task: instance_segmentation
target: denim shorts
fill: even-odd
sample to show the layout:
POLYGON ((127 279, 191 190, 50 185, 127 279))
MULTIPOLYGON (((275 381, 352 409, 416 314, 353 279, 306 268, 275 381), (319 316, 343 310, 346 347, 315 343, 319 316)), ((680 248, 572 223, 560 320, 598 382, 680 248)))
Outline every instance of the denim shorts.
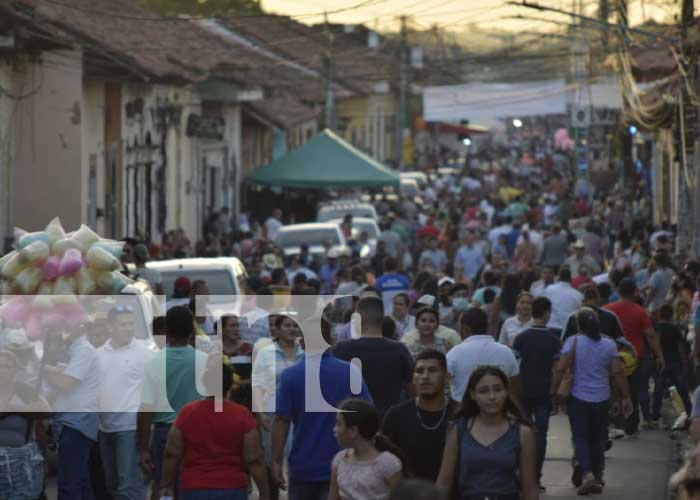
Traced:
POLYGON ((43 471, 43 458, 36 443, 32 442, 18 447, 0 447, 0 498, 4 500, 33 500, 39 497, 43 489, 44 476, 43 471))

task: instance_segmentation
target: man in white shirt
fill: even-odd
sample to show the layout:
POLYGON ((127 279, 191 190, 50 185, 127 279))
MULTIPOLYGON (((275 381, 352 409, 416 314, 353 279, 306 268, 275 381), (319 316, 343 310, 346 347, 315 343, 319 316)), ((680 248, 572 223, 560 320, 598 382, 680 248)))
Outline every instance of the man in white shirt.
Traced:
POLYGON ((543 266, 541 272, 541 279, 535 282, 531 285, 530 292, 534 297, 544 296, 546 291, 547 287, 554 284, 556 275, 553 266, 543 266))
POLYGON ((265 221, 265 230, 268 240, 275 241, 280 230, 283 226, 282 219, 282 211, 279 209, 275 209, 272 216, 265 221))
POLYGON ((556 334, 560 334, 565 327, 569 316, 582 306, 583 299, 583 295, 571 286, 571 271, 566 267, 562 267, 559 273, 559 281, 547 287, 543 296, 547 297, 552 303, 552 312, 547 327, 555 331, 556 334))
POLYGON ((453 377, 451 383, 453 400, 462 401, 472 373, 477 367, 486 365, 495 366, 501 369, 511 380, 511 391, 515 396, 519 390, 519 368, 518 363, 512 350, 505 346, 496 342, 493 336, 481 333, 488 331, 488 318, 486 312, 478 308, 472 308, 463 313, 460 320, 460 326, 463 342, 450 350, 447 354, 448 371, 453 377))
POLYGON ((142 341, 135 339, 135 323, 132 311, 123 307, 118 307, 111 310, 108 317, 111 328, 111 339, 97 351, 100 368, 100 423, 99 444, 107 488, 112 498, 128 500, 142 500, 145 496, 146 490, 139 463, 139 454, 136 437, 137 417, 144 377, 145 365, 154 357, 154 352, 142 341))

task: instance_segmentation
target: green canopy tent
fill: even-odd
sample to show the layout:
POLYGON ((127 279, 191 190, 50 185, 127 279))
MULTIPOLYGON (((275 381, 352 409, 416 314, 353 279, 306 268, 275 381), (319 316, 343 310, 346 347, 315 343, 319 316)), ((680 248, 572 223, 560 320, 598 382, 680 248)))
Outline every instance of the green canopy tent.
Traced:
POLYGON ((399 175, 390 169, 359 150, 329 130, 324 130, 309 142, 267 165, 257 169, 246 178, 248 183, 283 187, 316 189, 323 188, 327 189, 340 188, 393 186, 398 188, 400 181, 399 175))

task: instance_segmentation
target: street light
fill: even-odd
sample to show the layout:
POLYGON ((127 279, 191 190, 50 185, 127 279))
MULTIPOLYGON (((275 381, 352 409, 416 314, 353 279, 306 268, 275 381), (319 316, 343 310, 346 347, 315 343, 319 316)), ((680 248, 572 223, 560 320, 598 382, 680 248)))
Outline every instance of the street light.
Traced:
POLYGON ((463 145, 467 147, 469 147, 471 144, 471 139, 467 137, 462 140, 463 145))
POLYGON ((512 123, 515 128, 520 128, 523 126, 523 122, 519 119, 515 118, 517 119, 513 119, 512 123))

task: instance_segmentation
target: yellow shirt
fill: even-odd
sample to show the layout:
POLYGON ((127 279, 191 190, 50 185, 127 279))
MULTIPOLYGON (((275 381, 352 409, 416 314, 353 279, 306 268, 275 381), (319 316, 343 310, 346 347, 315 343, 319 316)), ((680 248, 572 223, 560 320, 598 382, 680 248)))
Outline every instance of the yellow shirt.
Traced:
MULTIPOLYGON (((440 324, 434 335, 438 338, 441 338, 445 340, 449 349, 454 347, 462 342, 460 335, 454 330, 440 324)), ((401 339, 401 342, 408 344, 415 342, 419 337, 419 333, 417 329, 415 329, 405 334, 401 339)))

